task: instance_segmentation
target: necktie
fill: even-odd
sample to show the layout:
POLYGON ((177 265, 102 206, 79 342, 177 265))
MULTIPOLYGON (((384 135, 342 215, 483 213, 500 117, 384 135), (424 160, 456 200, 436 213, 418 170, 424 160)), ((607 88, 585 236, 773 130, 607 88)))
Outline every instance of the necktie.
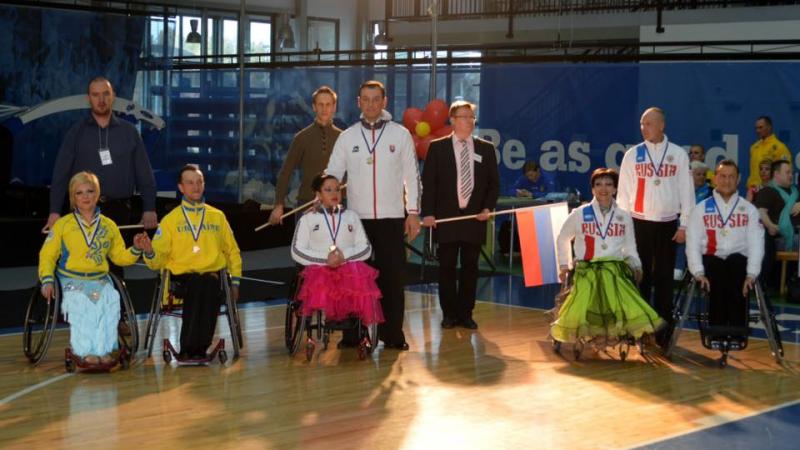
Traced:
POLYGON ((465 140, 460 140, 461 148, 459 162, 460 171, 459 188, 459 193, 460 197, 468 202, 473 188, 472 167, 470 153, 465 140))

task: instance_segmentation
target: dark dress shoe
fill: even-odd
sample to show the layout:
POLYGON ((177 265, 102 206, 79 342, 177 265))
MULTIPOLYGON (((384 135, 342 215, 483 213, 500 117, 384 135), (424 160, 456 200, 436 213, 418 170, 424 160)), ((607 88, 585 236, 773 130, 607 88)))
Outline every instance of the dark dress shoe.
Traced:
POLYGON ((469 329, 474 330, 478 329, 478 325, 472 318, 468 318, 466 319, 462 319, 459 324, 461 327, 469 329))
POLYGON ((402 351, 407 351, 409 350, 409 346, 407 342, 403 342, 401 343, 386 343, 384 344, 384 348, 389 349, 394 349, 402 351))
POLYGON ((455 327, 457 323, 457 319, 446 317, 441 321, 441 327, 445 329, 451 329, 455 327))

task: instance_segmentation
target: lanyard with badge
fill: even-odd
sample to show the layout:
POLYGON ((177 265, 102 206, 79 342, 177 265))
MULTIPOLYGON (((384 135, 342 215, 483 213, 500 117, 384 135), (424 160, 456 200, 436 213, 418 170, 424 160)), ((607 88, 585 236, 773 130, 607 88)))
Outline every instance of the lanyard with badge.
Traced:
POLYGON ((105 144, 103 143, 102 134, 102 130, 104 129, 98 126, 99 156, 100 156, 101 164, 104 166, 110 165, 113 163, 110 150, 109 143, 109 127, 105 127, 105 144))
POLYGON ((201 215, 200 222, 197 228, 195 228, 188 216, 185 206, 181 205, 181 209, 185 219, 190 229, 195 244, 192 248, 192 253, 199 253, 201 249, 198 244, 198 241, 203 227, 205 215, 206 210, 205 207, 199 208, 202 210, 201 215))

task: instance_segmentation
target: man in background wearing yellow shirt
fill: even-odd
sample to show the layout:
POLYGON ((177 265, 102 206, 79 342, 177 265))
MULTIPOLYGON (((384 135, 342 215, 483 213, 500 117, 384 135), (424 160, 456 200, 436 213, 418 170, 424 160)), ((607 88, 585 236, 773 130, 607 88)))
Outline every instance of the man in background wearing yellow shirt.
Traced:
POLYGON ((780 160, 786 160, 793 166, 792 156, 786 145, 779 140, 773 132, 772 119, 768 116, 761 116, 756 120, 755 127, 756 133, 759 139, 750 146, 750 169, 747 181, 747 188, 759 185, 762 183, 759 173, 759 165, 762 160, 768 159, 774 162, 780 160))
POLYGON ((178 288, 184 301, 180 343, 180 358, 205 359, 207 350, 212 341, 223 294, 218 276, 220 270, 226 267, 231 275, 233 301, 238 300, 238 286, 242 271, 242 262, 239 249, 224 213, 204 203, 204 178, 202 173, 195 165, 186 165, 179 172, 178 187, 183 196, 182 203, 163 218, 151 244, 145 236, 137 236, 145 252, 145 261, 148 267, 155 270, 166 268, 171 274, 170 281, 172 289, 178 288))

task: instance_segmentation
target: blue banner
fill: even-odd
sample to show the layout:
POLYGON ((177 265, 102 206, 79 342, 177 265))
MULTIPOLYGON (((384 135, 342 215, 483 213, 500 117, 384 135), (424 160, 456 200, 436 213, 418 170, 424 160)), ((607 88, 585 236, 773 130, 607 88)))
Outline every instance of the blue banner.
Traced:
POLYGON ((749 172, 749 147, 756 139, 754 125, 758 116, 766 115, 772 118, 776 134, 796 156, 800 110, 800 65, 793 63, 688 63, 503 65, 484 67, 481 72, 481 95, 479 109, 480 135, 496 144, 503 191, 508 194, 526 159, 538 161, 543 169, 554 174, 559 190, 574 186, 589 198, 588 175, 597 167, 618 167, 625 150, 642 140, 638 125, 641 113, 650 106, 659 106, 666 112, 666 133, 670 141, 685 147, 698 143, 706 148, 706 162, 710 167, 723 158, 732 158, 740 164, 743 185, 749 172))

